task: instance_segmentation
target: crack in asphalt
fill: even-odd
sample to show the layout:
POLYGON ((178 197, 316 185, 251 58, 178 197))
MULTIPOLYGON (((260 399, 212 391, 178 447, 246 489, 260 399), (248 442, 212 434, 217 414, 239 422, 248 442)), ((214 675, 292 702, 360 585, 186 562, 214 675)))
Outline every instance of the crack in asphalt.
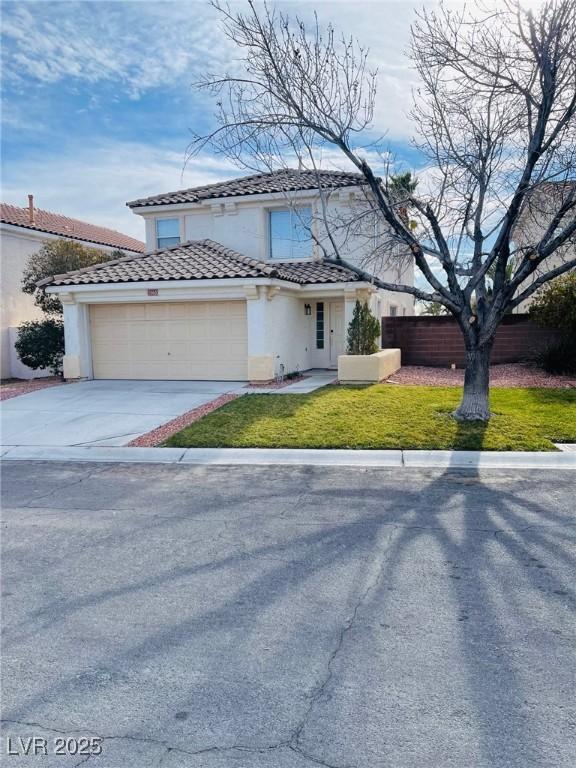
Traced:
MULTIPOLYGON (((379 562, 375 573, 359 596, 350 615, 341 628, 336 645, 329 657, 326 667, 326 673, 323 680, 315 689, 310 697, 309 705, 300 722, 294 731, 290 739, 290 746, 296 751, 301 753, 306 757, 328 767, 330 765, 317 759, 308 753, 304 753, 300 746, 301 736, 314 707, 323 695, 333 676, 333 664, 342 650, 346 637, 354 626, 359 611, 379 582, 385 566, 385 554, 390 547, 396 531, 394 527, 387 537, 386 545, 379 550, 379 562)), ((333 765, 329 768, 338 768, 333 765)))
POLYGON ((33 497, 32 499, 28 500, 27 504, 20 504, 17 506, 31 507, 33 501, 42 501, 52 497, 56 494, 73 487, 80 485, 94 476, 103 473, 107 468, 106 464, 104 466, 95 468, 90 470, 84 475, 82 477, 71 482, 65 483, 40 496, 33 497))
MULTIPOLYGON (((225 747, 216 745, 195 750, 174 746, 163 740, 127 735, 100 734, 89 728, 69 729, 65 730, 46 726, 36 722, 6 719, 0 720, 1 723, 23 726, 60 734, 79 733, 91 733, 101 739, 103 743, 112 740, 125 740, 156 745, 166 750, 159 758, 155 768, 160 768, 164 762, 172 752, 193 756, 204 755, 212 753, 241 752, 262 754, 281 749, 288 749, 311 763, 329 768, 346 768, 346 766, 330 763, 304 749, 300 743, 301 736, 315 706, 332 680, 334 663, 342 650, 347 636, 354 626, 359 612, 361 608, 380 581, 385 565, 385 553, 392 544, 392 540, 396 531, 395 525, 387 537, 385 545, 380 548, 374 566, 375 572, 359 595, 350 614, 338 632, 337 642, 328 659, 324 676, 314 689, 309 698, 309 703, 297 726, 293 730, 289 739, 265 746, 256 746, 237 744, 225 747)), ((90 756, 76 764, 75 768, 88 762, 90 756)))

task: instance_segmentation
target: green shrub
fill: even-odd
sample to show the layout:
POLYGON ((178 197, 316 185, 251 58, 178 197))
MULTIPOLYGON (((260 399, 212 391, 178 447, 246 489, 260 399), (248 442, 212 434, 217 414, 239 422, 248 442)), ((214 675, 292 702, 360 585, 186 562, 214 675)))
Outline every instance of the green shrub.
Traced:
POLYGON ((549 283, 537 293, 529 309, 530 316, 541 326, 559 331, 563 338, 576 338, 576 272, 572 272, 564 276, 557 278, 549 283))
POLYGON ((562 339, 560 341, 552 343, 536 354, 535 359, 536 364, 543 368, 547 372, 553 374, 576 374, 576 344, 574 340, 562 339))
POLYGON ((62 239, 52 241, 46 242, 38 252, 30 256, 23 271, 22 284, 22 289, 24 293, 34 296, 34 302, 45 313, 51 315, 61 315, 63 310, 58 295, 46 293, 43 288, 37 286, 37 282, 66 272, 80 269, 126 256, 120 249, 110 253, 86 246, 74 241, 62 239))
POLYGON ((576 272, 572 272, 552 281, 537 293, 534 300, 529 309, 529 314, 540 326, 556 330, 560 336, 559 340, 550 344, 543 350, 536 355, 536 363, 549 373, 556 374, 569 374, 576 373, 576 272))
POLYGON ((39 321, 29 321, 20 326, 18 330, 18 337, 15 343, 15 348, 22 363, 33 369, 45 369, 50 370, 56 375, 60 375, 62 370, 62 360, 64 353, 64 329, 62 321, 54 319, 46 319, 39 321))
POLYGON ((367 303, 363 303, 356 301, 353 317, 348 327, 347 344, 347 353, 351 355, 367 355, 375 353, 379 348, 377 341, 381 333, 380 321, 373 315, 367 303))

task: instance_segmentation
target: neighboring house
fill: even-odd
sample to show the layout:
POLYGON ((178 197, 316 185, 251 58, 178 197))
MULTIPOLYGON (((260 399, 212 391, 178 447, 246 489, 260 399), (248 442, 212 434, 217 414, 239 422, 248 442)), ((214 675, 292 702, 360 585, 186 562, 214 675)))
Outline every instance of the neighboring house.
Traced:
MULTIPOLYGON (((133 201, 127 205, 145 220, 147 253, 46 280, 47 290, 58 294, 64 306, 66 345, 64 371, 67 378, 270 380, 279 373, 314 368, 337 368, 337 357, 345 351, 346 333, 357 298, 369 302, 375 314, 413 314, 412 296, 377 290, 360 267, 363 257, 359 238, 348 238, 342 249, 348 258, 342 262, 326 257, 310 234, 310 225, 317 238, 326 240, 318 214, 320 203, 316 174, 300 170, 258 175, 133 201)), ((339 215, 365 200, 360 174, 321 171, 321 182, 331 211, 339 215)), ((380 270, 383 279, 413 283, 413 262, 405 257, 402 266, 380 270)))
POLYGON ((144 243, 116 231, 43 210, 34 207, 33 197, 29 194, 29 206, 24 208, 4 203, 0 203, 1 286, 1 378, 18 377, 30 377, 35 374, 17 359, 13 346, 17 328, 22 322, 43 317, 41 310, 35 306, 33 297, 23 293, 21 283, 24 268, 30 256, 40 250, 46 241, 64 238, 81 242, 90 247, 109 252, 120 249, 127 253, 141 253, 144 249, 144 243))
MULTIPOLYGON (((576 186, 576 180, 566 182, 547 182, 540 185, 533 190, 522 210, 513 234, 513 239, 516 246, 520 248, 530 248, 538 244, 542 238, 566 196, 576 186)), ((569 259, 576 259, 576 238, 572 241, 560 248, 542 263, 530 279, 521 286, 520 293, 541 275, 565 263, 569 259)), ((534 295, 516 307, 514 313, 526 313, 533 301, 534 295)), ((575 216, 574 210, 565 218, 564 225, 575 216)))

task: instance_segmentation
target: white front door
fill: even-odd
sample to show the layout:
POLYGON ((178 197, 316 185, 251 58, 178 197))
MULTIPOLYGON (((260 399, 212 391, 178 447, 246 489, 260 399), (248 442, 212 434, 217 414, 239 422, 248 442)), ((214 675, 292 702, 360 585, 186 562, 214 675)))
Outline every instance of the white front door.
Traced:
POLYGON ((330 365, 336 367, 338 363, 338 356, 344 353, 345 349, 344 338, 344 301, 329 302, 329 312, 328 316, 329 324, 329 343, 330 365))

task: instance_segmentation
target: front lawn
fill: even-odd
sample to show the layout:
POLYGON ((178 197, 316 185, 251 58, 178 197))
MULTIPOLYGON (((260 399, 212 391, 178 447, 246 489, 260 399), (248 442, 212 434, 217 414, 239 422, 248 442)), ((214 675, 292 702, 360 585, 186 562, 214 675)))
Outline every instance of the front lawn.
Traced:
POLYGON ((494 416, 486 427, 482 423, 458 424, 449 416, 460 400, 460 389, 451 388, 381 385, 366 386, 329 386, 306 395, 245 395, 203 418, 169 438, 164 445, 178 447, 348 448, 363 449, 430 449, 555 451, 554 442, 576 442, 576 389, 500 388, 491 390, 491 406, 494 416))

